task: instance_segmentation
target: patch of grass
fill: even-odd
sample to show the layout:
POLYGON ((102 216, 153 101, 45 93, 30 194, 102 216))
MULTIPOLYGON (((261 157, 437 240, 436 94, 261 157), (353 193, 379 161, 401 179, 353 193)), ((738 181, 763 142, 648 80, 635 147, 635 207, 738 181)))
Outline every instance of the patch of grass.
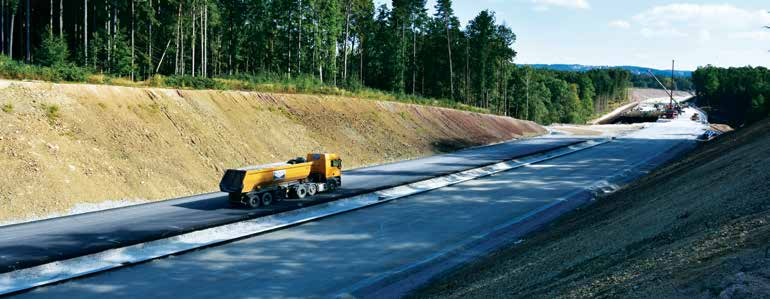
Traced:
POLYGON ((7 103, 3 105, 2 106, 2 111, 6 113, 12 113, 14 109, 14 107, 11 103, 7 103))
POLYGON ((107 105, 105 103, 101 102, 100 102, 96 104, 98 105, 97 106, 101 108, 102 109, 107 109, 107 105))
POLYGON ((272 110, 274 109, 270 108, 271 113, 272 112, 278 112, 284 116, 285 117, 293 121, 298 122, 300 121, 299 117, 296 115, 292 113, 284 107, 283 106, 279 106, 276 110, 272 110))
POLYGON ((107 80, 105 75, 101 74, 93 74, 88 76, 87 75, 86 81, 87 83, 96 84, 106 84, 107 80))
POLYGON ((199 77, 186 76, 176 76, 166 77, 162 82, 163 86, 170 87, 184 88, 197 89, 225 89, 226 86, 223 85, 215 79, 199 77))
POLYGON ((61 117, 60 111, 61 109, 59 105, 55 104, 43 104, 42 107, 48 119, 53 122, 61 117))
POLYGON ((157 113, 160 112, 162 107, 157 103, 152 103, 148 105, 147 105, 146 109, 153 113, 157 113))

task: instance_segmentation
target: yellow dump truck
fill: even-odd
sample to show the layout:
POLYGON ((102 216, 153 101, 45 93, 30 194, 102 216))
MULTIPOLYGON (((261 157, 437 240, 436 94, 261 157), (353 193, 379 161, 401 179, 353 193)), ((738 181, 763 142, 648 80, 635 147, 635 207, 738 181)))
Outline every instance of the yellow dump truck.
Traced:
POLYGON ((252 208, 271 205, 274 201, 289 198, 296 198, 301 199, 307 196, 312 196, 319 192, 332 191, 341 185, 341 177, 342 161, 337 154, 321 154, 311 153, 305 158, 296 158, 284 163, 276 163, 236 169, 230 169, 226 171, 220 183, 220 191, 229 193, 229 203, 243 205, 252 208))

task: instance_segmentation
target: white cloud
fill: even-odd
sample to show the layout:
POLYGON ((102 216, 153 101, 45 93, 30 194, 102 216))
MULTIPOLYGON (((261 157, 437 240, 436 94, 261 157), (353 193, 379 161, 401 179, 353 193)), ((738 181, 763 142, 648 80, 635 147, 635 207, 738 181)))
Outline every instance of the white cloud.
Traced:
POLYGON ((746 31, 734 33, 729 36, 732 39, 744 40, 755 41, 770 41, 770 31, 746 31))
POLYGON ((654 28, 645 27, 640 30, 641 35, 646 38, 684 38, 688 36, 688 34, 674 28, 658 28, 652 29, 654 28))
POLYGON ((614 20, 616 21, 611 21, 609 24, 610 27, 614 28, 623 29, 627 29, 631 28, 631 24, 627 21, 623 20, 614 20))
POLYGON ((703 42, 727 37, 736 32, 753 32, 766 25, 770 25, 770 14, 764 10, 749 10, 740 8, 730 4, 698 4, 682 3, 657 6, 636 15, 632 18, 633 22, 644 28, 641 32, 644 37, 689 37, 703 42), (682 34, 671 34, 675 32, 682 34))
POLYGON ((685 23, 694 26, 709 26, 732 27, 759 26, 766 24, 770 22, 770 15, 764 10, 748 10, 739 8, 731 4, 686 4, 674 4, 658 6, 637 15, 633 18, 638 22, 648 24, 661 23, 664 25, 673 25, 685 23))
POLYGON ((534 9, 538 11, 543 11, 547 10, 551 7, 557 7, 573 9, 590 9, 590 5, 588 0, 531 0, 535 5, 534 9))

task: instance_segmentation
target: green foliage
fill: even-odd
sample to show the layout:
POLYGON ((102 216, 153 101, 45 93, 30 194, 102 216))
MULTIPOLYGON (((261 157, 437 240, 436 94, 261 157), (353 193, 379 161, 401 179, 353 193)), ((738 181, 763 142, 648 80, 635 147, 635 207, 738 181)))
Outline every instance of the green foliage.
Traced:
POLYGON ((44 110, 45 114, 49 121, 53 122, 58 119, 59 119, 61 115, 60 112, 60 106, 56 104, 42 104, 41 107, 44 110))
POLYGON ((517 118, 525 119, 547 124, 554 122, 567 123, 584 123, 594 116, 608 110, 609 103, 620 103, 626 100, 626 91, 629 84, 627 80, 628 72, 612 69, 598 70, 591 73, 585 72, 570 72, 536 69, 529 67, 515 67, 511 72, 509 83, 509 93, 514 96, 508 110, 509 114, 517 118))
POLYGON ((222 89, 223 86, 215 80, 210 78, 194 77, 186 75, 180 76, 173 76, 167 77, 162 81, 164 86, 175 87, 180 88, 203 89, 222 89))
POLYGON ((4 55, 0 55, 0 77, 11 79, 26 79, 41 80, 57 82, 63 81, 76 82, 83 82, 90 73, 87 69, 82 68, 70 63, 59 64, 51 67, 47 67, 25 64, 11 59, 4 55))
POLYGON ((13 112, 14 108, 14 107, 11 103, 7 103, 2 105, 2 111, 6 113, 10 113, 13 112))
POLYGON ((90 73, 90 71, 84 68, 78 67, 77 65, 70 63, 58 65, 50 69, 52 73, 51 76, 53 81, 83 82, 87 80, 87 78, 90 73))
POLYGON ((40 48, 38 48, 36 59, 37 63, 43 66, 52 67, 60 67, 65 65, 69 56, 69 50, 65 39, 55 35, 48 34, 49 30, 45 30, 40 48))
POLYGON ((111 40, 111 44, 113 48, 111 53, 110 70, 112 74, 121 77, 129 76, 132 71, 131 56, 131 51, 126 41, 125 35, 121 32, 117 32, 111 40))
POLYGON ((727 123, 735 127, 754 122, 767 117, 770 113, 770 101, 766 100, 770 97, 770 70, 763 67, 721 68, 708 66, 700 68, 693 73, 693 81, 695 86, 698 104, 710 110, 709 118, 714 121, 727 123))

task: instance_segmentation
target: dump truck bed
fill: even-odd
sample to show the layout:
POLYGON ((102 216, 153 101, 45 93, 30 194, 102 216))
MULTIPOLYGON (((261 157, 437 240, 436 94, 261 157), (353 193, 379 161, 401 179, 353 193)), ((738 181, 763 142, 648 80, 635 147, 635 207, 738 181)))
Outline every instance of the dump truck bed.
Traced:
POLYGON ((306 179, 310 174, 312 165, 311 161, 306 163, 291 164, 285 163, 276 163, 254 166, 231 170, 227 170, 225 176, 220 184, 220 189, 225 192, 247 192, 285 182, 291 182, 306 179))

